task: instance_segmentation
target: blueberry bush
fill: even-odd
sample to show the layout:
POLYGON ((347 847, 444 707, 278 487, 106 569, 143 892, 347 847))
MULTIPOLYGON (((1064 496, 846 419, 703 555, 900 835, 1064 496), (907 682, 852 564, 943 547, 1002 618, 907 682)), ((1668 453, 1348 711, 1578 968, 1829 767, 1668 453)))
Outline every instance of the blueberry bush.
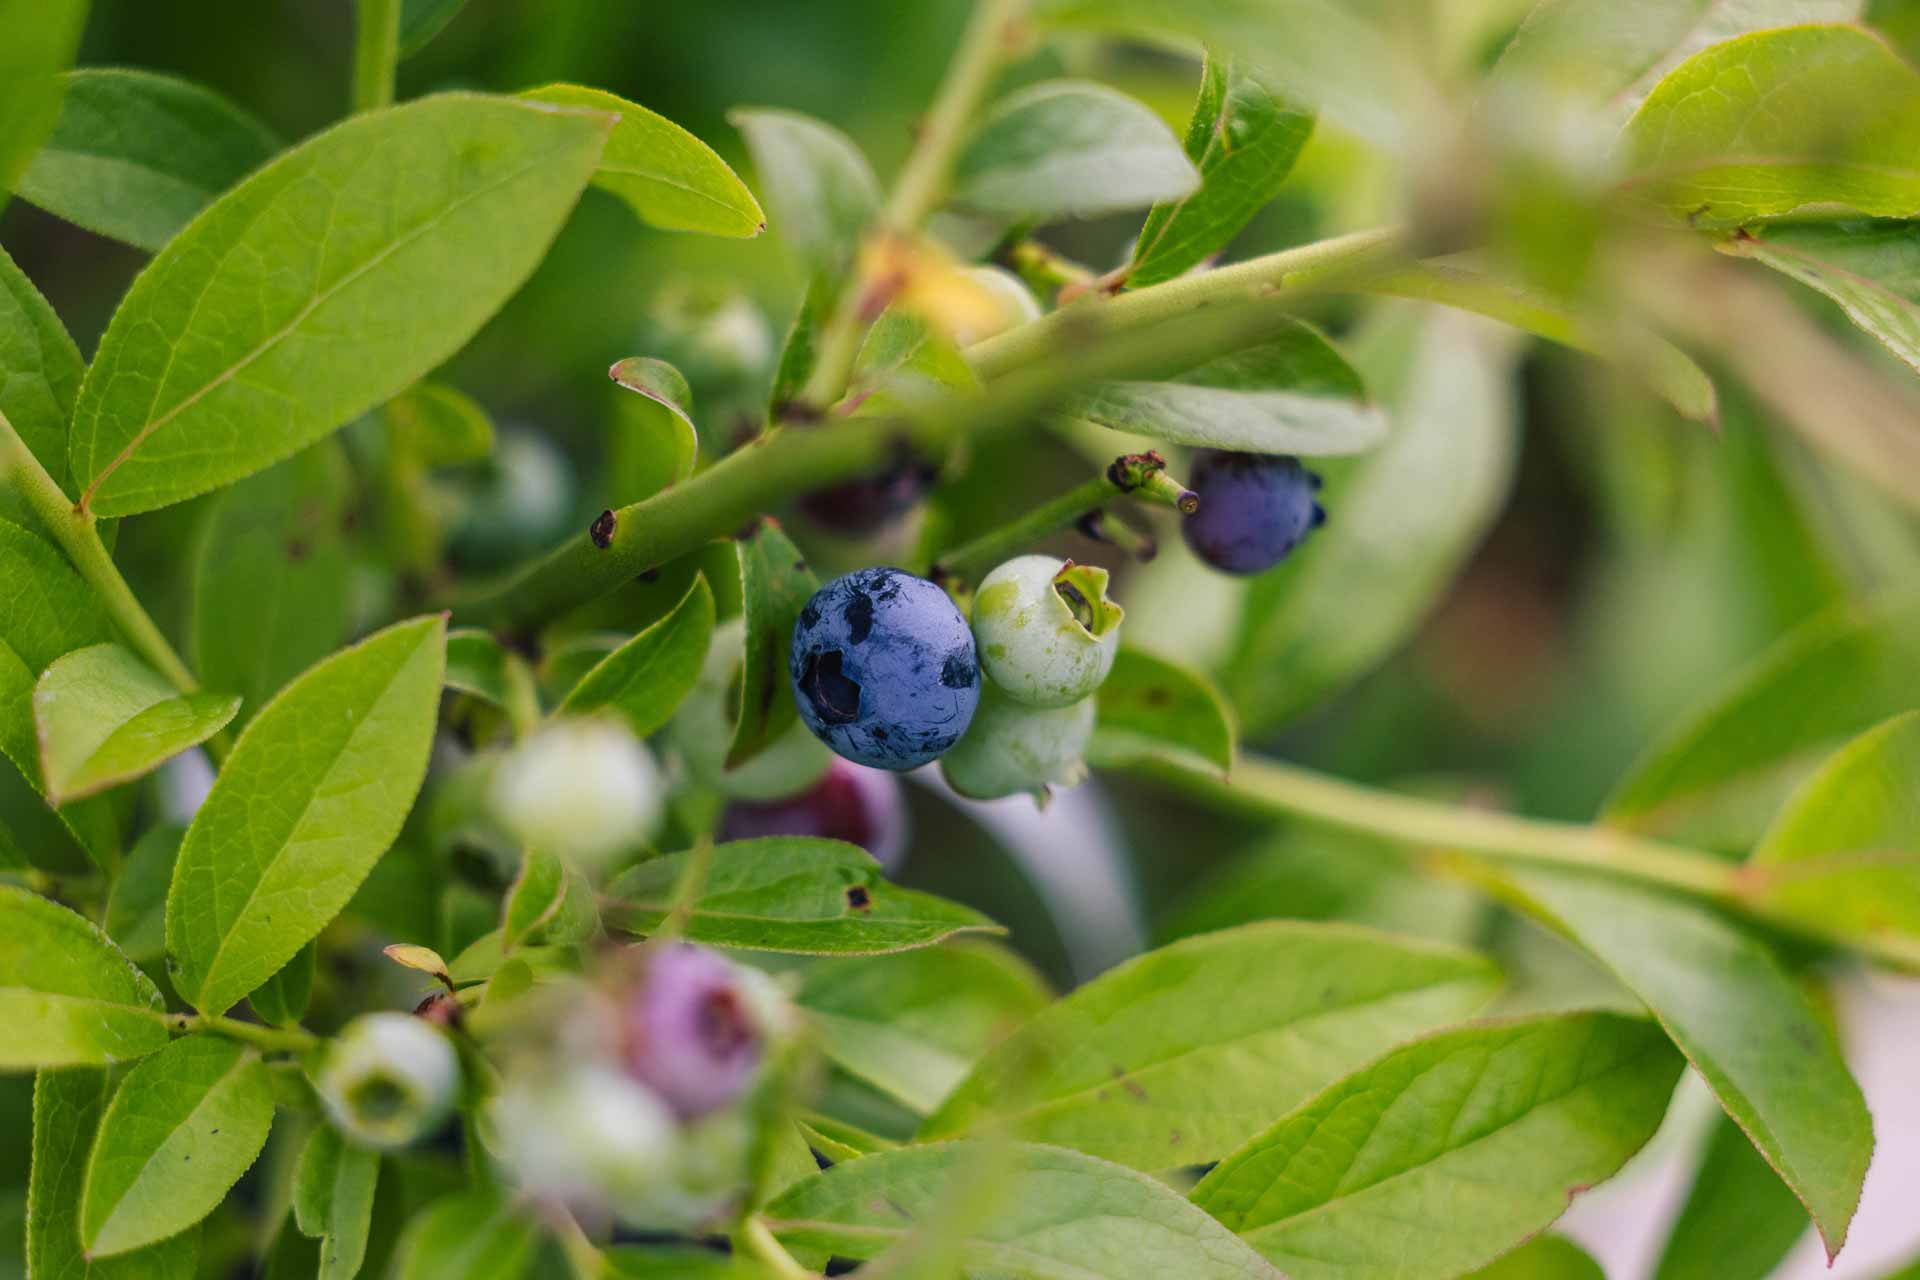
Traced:
MULTIPOLYGON (((649 46, 628 5, 555 3, 556 49, 415 75, 455 35, 470 53, 542 31, 549 8, 442 0, 336 0, 351 110, 297 141, 195 79, 86 59, 87 0, 0 0, 0 185, 28 250, 0 264, 0 1225, 31 1280, 685 1278, 1425 1280, 1600 1275, 1556 1221, 1650 1143, 1689 1070, 1717 1106, 1656 1268, 1660 1280, 1761 1280, 1806 1231, 1839 1256, 1874 1152, 1874 1126, 1834 1022, 1836 980, 1920 968, 1920 179, 1920 7, 1881 0, 1001 0, 872 8, 872 22, 928 31, 944 69, 881 170, 841 127, 783 107, 738 107, 707 141, 622 93, 498 71, 649 46), (1045 821, 1041 863, 1120 833, 1150 937, 1093 973, 1061 941, 1092 901, 1010 866, 976 816, 1045 821), (33 278, 94 260, 135 262, 87 356, 33 278), (1534 566, 1572 509, 1590 541, 1577 610, 1534 566), (628 288, 628 246, 699 267, 628 288), (1536 692, 1543 644, 1579 657, 1550 699, 1536 692)), ((785 39, 809 6, 763 5, 751 40, 785 39)))

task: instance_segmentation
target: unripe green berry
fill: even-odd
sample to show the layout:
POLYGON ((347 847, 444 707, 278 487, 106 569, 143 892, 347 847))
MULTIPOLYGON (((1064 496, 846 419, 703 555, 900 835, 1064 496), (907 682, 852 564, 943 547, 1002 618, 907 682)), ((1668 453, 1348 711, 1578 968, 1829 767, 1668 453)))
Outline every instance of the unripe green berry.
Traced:
POLYGON ((1082 758, 1094 727, 1095 707, 1091 697, 1062 708, 1038 708, 1015 701, 993 683, 986 682, 977 714, 964 737, 940 759, 943 777, 957 793, 975 799, 995 799, 1026 792, 1044 801, 1052 785, 1069 786, 1077 784, 1086 774, 1082 758))
POLYGON ((1009 697, 1034 707, 1053 708, 1071 706, 1095 692, 1111 670, 1119 643, 1119 627, 1125 612, 1105 595, 1109 576, 1104 569, 1065 562, 1043 555, 1027 555, 1004 562, 982 580, 972 605, 972 626, 982 669, 1009 697))
POLYGON ((491 786, 491 803, 502 824, 527 847, 547 850, 590 871, 603 868, 617 855, 635 850, 652 836, 665 810, 666 783, 652 755, 622 723, 609 719, 580 719, 552 723, 518 745, 499 765, 491 786))
POLYGON ((661 1204, 673 1201, 672 1186, 680 1156, 680 1131, 671 1109, 650 1088, 610 1065, 588 1063, 553 1072, 525 1071, 510 1079, 490 1110, 494 1143, 504 1163, 529 1194, 595 1213, 606 1212, 633 1226, 678 1227, 681 1221, 662 1221, 661 1204))
POLYGON ((388 1149, 403 1147, 433 1131, 449 1115, 459 1091, 462 1076, 456 1053, 444 1033, 422 1019, 396 1012, 376 1012, 354 1019, 327 1048, 314 1076, 314 1085, 337 1128, 360 1145, 388 1149))

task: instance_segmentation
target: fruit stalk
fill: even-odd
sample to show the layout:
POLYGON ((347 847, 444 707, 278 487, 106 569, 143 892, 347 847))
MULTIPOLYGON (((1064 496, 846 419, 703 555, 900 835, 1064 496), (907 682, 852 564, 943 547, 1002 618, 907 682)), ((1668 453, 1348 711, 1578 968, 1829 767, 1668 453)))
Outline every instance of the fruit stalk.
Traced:
POLYGON ((353 65, 352 109, 355 114, 388 106, 394 101, 402 0, 356 0, 356 40, 353 65))
POLYGON ((977 581, 982 574, 1041 540, 1069 526, 1124 492, 1104 470, 1097 476, 1061 494, 1016 519, 938 557, 929 576, 944 585, 977 581))

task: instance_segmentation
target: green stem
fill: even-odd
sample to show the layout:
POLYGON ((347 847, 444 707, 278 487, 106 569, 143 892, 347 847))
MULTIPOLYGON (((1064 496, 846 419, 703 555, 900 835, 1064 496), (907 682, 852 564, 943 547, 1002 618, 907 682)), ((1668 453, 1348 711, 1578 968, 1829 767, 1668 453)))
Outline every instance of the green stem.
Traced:
MULTIPOLYGON (((130 589, 99 536, 95 516, 78 508, 32 453, 4 415, 0 413, 0 461, 15 488, 107 610, 131 646, 185 695, 198 692, 201 686, 130 589)), ((217 762, 225 758, 227 740, 223 734, 205 744, 217 762)))
POLYGON ((1907 970, 1920 967, 1920 941, 1888 935, 1865 936, 1825 931, 1812 920, 1777 913, 1753 895, 1753 882, 1743 867, 1703 851, 1649 839, 1608 827, 1533 819, 1489 810, 1468 809, 1362 786, 1277 761, 1243 756, 1227 781, 1207 772, 1162 763, 1142 766, 1142 771, 1178 784, 1185 793, 1257 814, 1302 817, 1350 830, 1430 849, 1464 853, 1490 861, 1566 868, 1628 879, 1701 898, 1779 930, 1829 944, 1840 945, 1907 970))
MULTIPOLYGON (((964 130, 1012 42, 1012 34, 1027 0, 979 0, 950 62, 941 85, 920 126, 914 146, 878 219, 882 230, 904 235, 913 235, 943 197, 964 130)), ((835 311, 819 337, 815 364, 798 399, 819 412, 838 400, 847 387, 872 302, 865 281, 856 278, 848 284, 835 311)))
POLYGON ((1052 499, 1019 518, 937 558, 935 580, 955 579, 973 583, 1001 562, 1067 526, 1123 493, 1105 473, 1052 499))
POLYGON ((736 1251, 757 1260, 773 1275, 783 1280, 817 1280, 817 1274, 801 1266, 781 1244, 762 1219, 756 1216, 748 1216, 739 1223, 733 1234, 733 1241, 736 1251))
POLYGON ((357 17, 352 86, 352 110, 357 113, 378 109, 389 105, 394 101, 396 72, 399 59, 399 33, 402 0, 356 0, 357 17))
POLYGON ((246 1022, 221 1015, 200 1014, 182 1016, 176 1022, 176 1029, 183 1033, 203 1031, 248 1043, 264 1050, 302 1054, 318 1047, 321 1042, 317 1036, 301 1027, 274 1028, 246 1022))
POLYGON ((1398 228, 1386 227, 1354 232, 1110 297, 1095 295, 968 348, 965 355, 983 382, 1045 358, 1067 334, 1093 326, 1105 335, 1155 327, 1225 303, 1328 288, 1398 261, 1403 234, 1398 228))

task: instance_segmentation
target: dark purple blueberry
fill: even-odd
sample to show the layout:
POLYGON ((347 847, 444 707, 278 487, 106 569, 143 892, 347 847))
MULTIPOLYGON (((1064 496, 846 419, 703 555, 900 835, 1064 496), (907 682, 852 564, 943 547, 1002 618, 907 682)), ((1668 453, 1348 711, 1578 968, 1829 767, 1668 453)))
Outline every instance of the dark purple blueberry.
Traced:
POLYGON ((673 943, 657 948, 647 958, 638 983, 626 998, 624 1035, 627 1063, 633 1075, 649 1086, 683 1118, 698 1117, 731 1104, 749 1088, 764 1056, 764 1034, 751 992, 744 987, 742 973, 716 953, 687 943, 673 943))
POLYGON ((896 568, 878 567, 846 575, 820 588, 801 611, 795 629, 789 670, 800 715, 811 731, 840 756, 855 763, 895 771, 913 769, 938 757, 963 735, 979 702, 981 677, 971 628, 951 599, 937 585, 896 568))
POLYGON ((1326 516, 1315 496, 1321 480, 1293 457, 1204 450, 1196 452, 1188 482, 1199 498, 1198 511, 1180 522, 1184 538, 1196 555, 1215 569, 1238 575, 1255 575, 1281 562, 1326 516))
POLYGON ((936 469, 921 460, 907 456, 885 470, 805 494, 798 503, 802 513, 825 530, 849 537, 864 537, 907 514, 927 492, 936 477, 936 469))
POLYGON ((783 799, 758 803, 738 802, 728 805, 720 825, 720 840, 727 841, 772 836, 802 836, 835 839, 856 845, 867 851, 890 875, 897 870, 905 854, 907 827, 906 807, 899 780, 891 773, 861 766, 836 757, 826 775, 809 790, 783 799))

